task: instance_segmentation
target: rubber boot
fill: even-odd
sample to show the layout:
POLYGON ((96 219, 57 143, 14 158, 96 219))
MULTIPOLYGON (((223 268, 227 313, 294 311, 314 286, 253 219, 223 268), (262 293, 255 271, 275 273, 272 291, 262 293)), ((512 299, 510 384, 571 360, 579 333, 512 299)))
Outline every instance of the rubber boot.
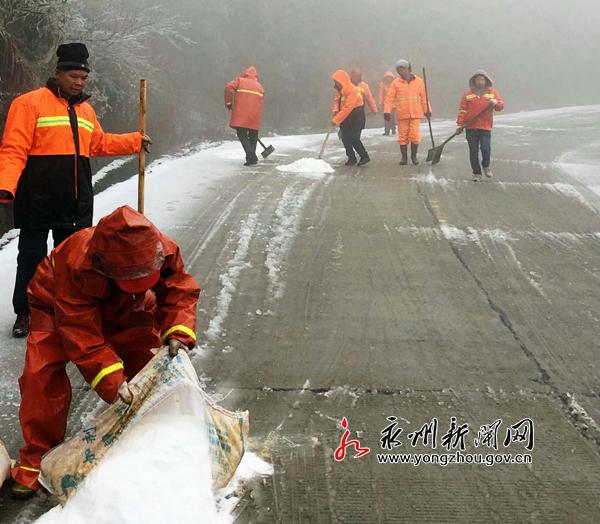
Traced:
POLYGON ((28 500, 36 495, 36 491, 13 480, 10 489, 10 494, 11 498, 18 500, 28 500))
POLYGON ((407 145, 400 145, 400 148, 402 156, 401 160, 399 164, 402 165, 407 165, 408 161, 407 155, 408 147, 407 145))
POLYGON ((18 314, 12 329, 12 336, 15 338, 22 338, 27 336, 29 332, 29 314, 18 314))
POLYGON ((413 164, 414 165, 418 165, 419 163, 417 158, 418 144, 412 143, 411 144, 411 160, 413 164))

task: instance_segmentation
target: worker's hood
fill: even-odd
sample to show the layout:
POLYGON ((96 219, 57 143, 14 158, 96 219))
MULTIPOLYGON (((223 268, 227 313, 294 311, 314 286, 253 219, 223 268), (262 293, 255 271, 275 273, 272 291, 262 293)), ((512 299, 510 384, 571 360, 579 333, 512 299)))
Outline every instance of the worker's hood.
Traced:
POLYGON ((153 275, 153 280, 161 268, 165 260, 160 231, 142 215, 128 206, 122 206, 100 220, 95 229, 91 239, 88 253, 93 269, 104 276, 116 280, 128 280, 139 279, 153 275))
POLYGON ((250 66, 243 72, 242 77, 247 78, 258 80, 258 74, 257 70, 255 66, 250 66))
POLYGON ((345 95, 351 92, 352 86, 350 76, 345 70, 339 69, 334 72, 331 77, 334 81, 339 83, 342 87, 341 93, 345 95))
POLYGON ((486 87, 492 87, 493 83, 492 80, 485 70, 481 69, 475 72, 472 76, 469 81, 469 86, 472 90, 475 86, 474 83, 474 79, 478 76, 484 76, 486 80, 486 87))

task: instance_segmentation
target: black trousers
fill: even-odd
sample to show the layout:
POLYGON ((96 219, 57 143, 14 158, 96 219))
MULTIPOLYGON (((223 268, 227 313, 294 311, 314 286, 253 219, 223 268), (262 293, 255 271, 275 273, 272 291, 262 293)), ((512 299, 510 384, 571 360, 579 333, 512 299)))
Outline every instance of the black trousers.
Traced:
POLYGON ((469 146, 470 156, 470 162, 473 174, 481 174, 481 167, 482 166, 486 168, 490 166, 491 154, 491 131, 478 129, 466 129, 466 138, 469 146), (479 162, 479 150, 481 150, 482 158, 481 166, 479 162))
MULTIPOLYGON (((49 230, 45 229, 21 229, 19 234, 16 278, 13 296, 13 306, 15 314, 28 314, 29 308, 26 291, 30 281, 33 276, 38 265, 44 258, 47 254, 47 242, 49 230)), ((53 229, 52 233, 55 248, 64 240, 76 231, 72 229, 53 229)))
POLYGON ((361 140, 362 128, 358 127, 348 126, 341 125, 341 138, 345 148, 348 159, 356 159, 355 150, 360 158, 370 158, 361 140))
POLYGON ((236 132, 239 140, 245 152, 247 162, 257 162, 258 158, 256 154, 256 150, 258 139, 258 130, 246 128, 236 128, 236 132))

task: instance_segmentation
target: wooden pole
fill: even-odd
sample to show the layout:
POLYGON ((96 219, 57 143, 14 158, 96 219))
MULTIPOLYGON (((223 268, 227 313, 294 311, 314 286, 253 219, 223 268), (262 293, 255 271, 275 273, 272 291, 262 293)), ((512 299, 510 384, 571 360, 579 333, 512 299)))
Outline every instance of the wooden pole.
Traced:
MULTIPOLYGON (((138 185, 138 212, 144 214, 144 194, 145 172, 145 151, 143 146, 139 154, 139 159, 138 166, 139 170, 138 185)), ((140 79, 140 100, 139 123, 139 130, 142 135, 146 134, 146 79, 140 79)))
POLYGON ((331 127, 327 133, 321 147, 318 159, 322 159, 325 149, 326 145, 330 135, 334 128, 335 127, 331 127))

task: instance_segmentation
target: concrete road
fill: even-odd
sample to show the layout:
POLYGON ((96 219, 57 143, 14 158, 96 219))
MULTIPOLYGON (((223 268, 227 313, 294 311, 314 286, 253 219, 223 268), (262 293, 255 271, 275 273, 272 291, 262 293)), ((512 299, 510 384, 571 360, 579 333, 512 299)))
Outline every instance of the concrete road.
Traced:
MULTIPOLYGON (((337 167, 334 175, 310 177, 277 172, 274 166, 313 154, 319 140, 287 157, 273 157, 250 173, 238 175, 220 187, 222 199, 201 206, 187 224, 166 232, 180 241, 189 267, 204 289, 199 317, 204 346, 194 362, 209 391, 223 395, 226 407, 251 410, 251 449, 274 462, 274 477, 250 482, 237 510, 238 522, 326 523, 425 522, 600 522, 600 400, 598 395, 600 315, 600 200, 592 190, 552 161, 597 137, 599 109, 502 118, 494 134, 494 179, 471 183, 464 139, 450 143, 439 166, 401 166, 395 140, 370 132, 365 141, 373 159, 366 168, 344 167, 340 144, 331 144, 328 160, 337 167), (380 464, 381 454, 401 454, 411 460, 477 460, 479 454, 527 464, 380 464), (357 459, 351 447, 343 461, 333 459, 343 433, 338 424, 346 416, 351 438, 371 452, 357 459), (410 434, 437 419, 437 439, 412 445, 410 434), (481 426, 497 423, 497 450, 491 440, 474 444, 481 426), (382 448, 382 431, 393 421, 401 431, 382 448), (534 448, 530 451, 526 424, 510 428, 525 419, 532 420, 534 448), (445 445, 453 419, 467 434, 457 434, 445 445)), ((8 501, 3 491, 0 509, 2 522, 29 522, 52 504, 42 496, 24 505, 8 501)), ((90 408, 90 393, 81 388, 75 420, 90 408)), ((8 443, 13 453, 18 445, 18 428, 12 426, 8 443)), ((440 124, 440 137, 451 128, 440 124)))

